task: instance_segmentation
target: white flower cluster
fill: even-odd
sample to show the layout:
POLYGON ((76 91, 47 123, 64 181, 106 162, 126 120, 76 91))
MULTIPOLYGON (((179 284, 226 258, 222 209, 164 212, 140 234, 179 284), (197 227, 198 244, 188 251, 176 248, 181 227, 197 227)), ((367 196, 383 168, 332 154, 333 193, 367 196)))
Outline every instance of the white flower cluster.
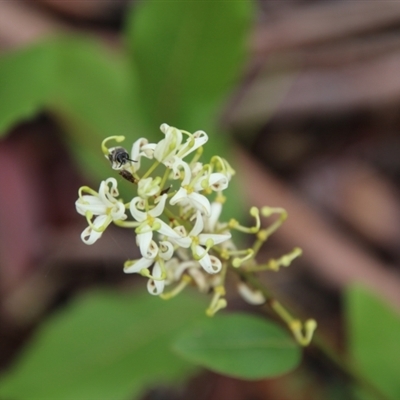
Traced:
POLYGON ((87 244, 94 244, 111 222, 121 227, 134 228, 136 235, 136 243, 140 251, 141 258, 125 261, 124 273, 137 273, 148 278, 148 292, 166 299, 175 296, 189 284, 195 285, 200 291, 214 294, 206 314, 213 315, 227 304, 225 298, 225 278, 229 266, 238 272, 238 292, 249 304, 264 304, 265 294, 249 285, 245 278, 246 274, 268 269, 276 271, 281 267, 290 265, 291 261, 302 253, 298 248, 276 260, 270 260, 266 265, 258 265, 254 259, 261 246, 286 218, 286 212, 280 208, 263 207, 260 215, 267 217, 275 214, 279 217, 269 228, 261 229, 259 208, 250 208, 250 214, 255 220, 255 225, 249 228, 241 225, 234 218, 227 222, 219 221, 225 198, 222 193, 228 186, 235 172, 226 160, 218 156, 212 157, 209 163, 204 164, 199 161, 208 136, 202 131, 191 133, 163 124, 160 128, 164 136, 158 143, 149 143, 147 139, 140 138, 134 142, 130 154, 122 147, 106 147, 109 141, 122 142, 125 138, 121 136, 109 137, 102 142, 102 151, 114 170, 133 184, 135 196, 127 203, 120 199, 115 178, 109 178, 101 182, 98 193, 86 186, 80 188, 76 208, 78 212, 86 217, 88 226, 82 233, 81 238, 87 244), (231 229, 255 235, 256 239, 251 249, 237 250, 231 239, 231 229), (173 288, 167 292, 166 286, 173 288))
POLYGON ((126 205, 119 197, 116 178, 109 178, 101 183, 98 193, 86 186, 80 189, 76 207, 78 212, 86 217, 89 226, 82 232, 81 238, 87 244, 92 244, 98 240, 109 224, 113 222, 120 226, 134 228, 136 235, 136 242, 142 258, 125 261, 124 273, 138 273, 148 278, 148 291, 155 296, 163 294, 165 286, 177 283, 177 287, 163 297, 168 297, 177 293, 189 283, 193 283, 202 291, 214 290, 217 294, 214 299, 211 314, 226 305, 221 277, 224 261, 222 256, 224 248, 233 247, 228 225, 218 223, 224 200, 222 193, 228 186, 234 172, 226 160, 217 156, 212 158, 211 163, 204 165, 198 161, 202 152, 202 146, 209 140, 204 130, 191 133, 163 124, 160 128, 165 137, 157 143, 149 143, 147 139, 140 138, 134 142, 130 154, 121 147, 106 148, 106 143, 111 140, 122 141, 123 137, 111 137, 103 141, 102 148, 105 155, 110 161, 113 169, 118 170, 121 176, 135 183, 137 195, 126 205), (143 159, 153 160, 153 164, 140 176, 143 159), (159 176, 150 176, 160 168, 164 166, 164 172, 159 176), (215 193, 215 200, 211 203, 207 196, 215 193), (127 209, 133 219, 127 221, 127 209))

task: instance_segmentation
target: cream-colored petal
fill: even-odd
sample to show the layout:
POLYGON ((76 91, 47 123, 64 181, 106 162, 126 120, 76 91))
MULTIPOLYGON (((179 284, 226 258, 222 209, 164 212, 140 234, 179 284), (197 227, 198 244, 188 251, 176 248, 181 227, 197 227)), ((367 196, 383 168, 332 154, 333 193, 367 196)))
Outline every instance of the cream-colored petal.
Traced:
POLYGON ((127 216, 125 213, 125 206, 122 202, 118 201, 117 201, 114 206, 111 210, 110 214, 113 220, 124 220, 128 217, 127 216))
POLYGON ((82 232, 81 237, 82 240, 85 244, 90 245, 94 243, 102 236, 102 232, 93 231, 91 227, 88 227, 82 232))
POLYGON ((168 260, 172 258, 174 252, 174 248, 171 242, 167 241, 160 241, 160 257, 164 260, 168 260))
POLYGON ((182 133, 179 129, 172 127, 168 127, 167 131, 165 134, 165 138, 160 141, 156 146, 154 152, 154 158, 159 161, 163 162, 174 155, 178 149, 181 144, 182 140, 182 133))
MULTIPOLYGON (((208 253, 205 253, 203 257, 199 260, 199 262, 201 266, 207 273, 212 274, 213 274, 219 271, 214 271, 211 261, 210 256, 208 253)), ((199 254, 201 254, 205 252, 205 250, 204 248, 200 246, 196 246, 196 252, 199 254)))
POLYGON ((195 131, 197 132, 193 133, 192 138, 188 138, 186 142, 182 145, 178 153, 178 156, 182 158, 186 157, 188 155, 196 150, 200 147, 204 145, 208 140, 208 135, 203 131, 195 131))
POLYGON ((259 305, 263 304, 267 301, 261 291, 252 289, 247 285, 243 282, 238 283, 238 292, 245 301, 250 304, 255 305, 259 305))
MULTIPOLYGON (((147 288, 150 294, 155 295, 159 295, 163 292, 165 285, 165 280, 157 280, 149 279, 147 286, 147 288)), ((152 275, 156 278, 161 278, 162 276, 162 270, 158 262, 156 262, 152 270, 152 275)))
POLYGON ((139 273, 143 269, 149 268, 154 262, 154 260, 145 258, 143 256, 143 258, 136 260, 131 261, 133 262, 126 262, 124 268, 124 273, 139 273))
POLYGON ((197 237, 199 238, 199 243, 202 245, 206 245, 207 241, 210 239, 213 241, 214 245, 220 244, 221 243, 231 238, 231 234, 230 233, 226 234, 213 234, 203 233, 205 234, 201 234, 197 237))
POLYGON ((136 239, 137 245, 139 246, 140 250, 142 256, 146 258, 155 258, 153 257, 152 256, 153 252, 151 251, 150 246, 152 241, 153 233, 150 229, 149 231, 137 234, 136 239))
POLYGON ((185 199, 187 199, 187 190, 181 187, 173 197, 171 198, 169 203, 172 205, 175 205, 185 199))
POLYGON ((194 237, 198 236, 202 231, 204 227, 204 223, 200 211, 197 211, 196 216, 196 221, 190 233, 189 232, 189 236, 194 237))
POLYGON ((222 208, 222 203, 218 202, 212 202, 211 205, 211 213, 209 218, 206 218, 205 223, 205 230, 212 232, 216 229, 216 225, 218 221, 221 214, 222 208))
POLYGON ((211 213, 211 208, 209 200, 204 196, 198 193, 194 192, 192 192, 192 193, 188 195, 188 198, 193 207, 200 211, 207 217, 209 217, 211 213))
POLYGON ((183 169, 184 177, 181 183, 182 186, 185 186, 189 184, 191 180, 192 176, 191 170, 189 165, 178 157, 174 156, 172 160, 171 167, 173 171, 174 179, 179 179, 181 175, 179 170, 183 169))
POLYGON ((150 215, 153 217, 157 217, 163 213, 165 207, 165 203, 168 196, 167 194, 163 194, 163 195, 159 197, 159 200, 157 204, 153 209, 149 211, 149 215, 150 215))
POLYGON ((107 206, 102 202, 100 198, 90 195, 83 195, 82 197, 78 198, 75 204, 78 213, 82 215, 85 215, 87 211, 91 211, 93 215, 97 215, 106 214, 107 210, 107 206))
POLYGON ((209 185, 213 191, 222 191, 224 190, 228 187, 229 181, 225 174, 219 173, 212 173, 209 178, 209 185))
POLYGON ((143 211, 139 210, 138 205, 142 205, 144 200, 139 197, 134 197, 130 203, 130 210, 131 214, 136 221, 141 222, 147 219, 147 213, 143 211))

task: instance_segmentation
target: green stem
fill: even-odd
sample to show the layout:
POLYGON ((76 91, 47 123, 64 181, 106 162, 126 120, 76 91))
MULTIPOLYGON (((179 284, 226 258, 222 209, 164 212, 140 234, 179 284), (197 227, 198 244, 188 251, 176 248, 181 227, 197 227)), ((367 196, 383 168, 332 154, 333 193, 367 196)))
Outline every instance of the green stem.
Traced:
MULTIPOLYGON (((374 396, 378 400, 390 400, 384 393, 372 383, 366 379, 345 360, 335 352, 328 347, 325 342, 321 339, 320 335, 316 335, 311 343, 311 349, 323 356, 330 364, 347 377, 347 379, 374 396)), ((233 268, 231 269, 238 274, 242 280, 248 283, 253 287, 261 291, 266 299, 268 304, 285 323, 286 324, 294 319, 291 315, 280 303, 275 300, 266 288, 257 278, 253 273, 233 268)))

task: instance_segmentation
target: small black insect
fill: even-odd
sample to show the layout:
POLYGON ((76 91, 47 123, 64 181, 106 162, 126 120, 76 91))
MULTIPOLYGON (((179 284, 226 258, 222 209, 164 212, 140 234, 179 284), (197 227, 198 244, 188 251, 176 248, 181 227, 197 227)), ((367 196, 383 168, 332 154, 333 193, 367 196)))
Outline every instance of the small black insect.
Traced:
POLYGON ((171 188, 171 184, 169 187, 165 188, 162 190, 161 189, 160 195, 162 195, 166 193, 168 193, 171 188))
POLYGON ((136 179, 134 177, 129 171, 125 170, 120 170, 119 173, 122 177, 130 182, 135 183, 137 183, 136 179))
POLYGON ((115 147, 110 149, 109 148, 110 152, 108 158, 112 165, 112 168, 117 170, 121 169, 123 165, 124 165, 128 162, 137 162, 135 161, 130 159, 128 153, 124 148, 120 147, 115 147))

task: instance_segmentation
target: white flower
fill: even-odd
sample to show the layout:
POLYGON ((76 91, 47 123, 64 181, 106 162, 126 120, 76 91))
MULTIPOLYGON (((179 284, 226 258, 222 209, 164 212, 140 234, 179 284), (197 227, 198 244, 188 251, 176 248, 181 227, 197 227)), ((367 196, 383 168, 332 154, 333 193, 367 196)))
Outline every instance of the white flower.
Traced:
POLYGON ((164 262, 171 259, 173 254, 173 245, 167 241, 160 241, 160 247, 153 241, 151 241, 148 251, 147 256, 137 260, 127 261, 124 266, 124 273, 140 273, 150 278, 147 285, 149 293, 153 295, 158 295, 163 292, 167 276, 164 262), (154 264, 151 276, 147 268, 154 264))
POLYGON ((141 254, 145 257, 149 250, 153 235, 154 230, 167 237, 176 237, 177 235, 173 229, 163 221, 157 217, 161 215, 164 211, 167 194, 160 196, 157 206, 148 211, 142 211, 144 207, 144 200, 139 197, 134 197, 130 203, 130 211, 134 219, 141 223, 136 229, 138 246, 140 247, 141 254))
POLYGON ((178 128, 171 127, 166 124, 162 124, 160 128, 165 135, 165 138, 158 142, 154 150, 154 158, 160 162, 165 163, 163 164, 169 163, 178 150, 181 144, 182 140, 182 133, 178 128))
POLYGON ((190 206, 196 210, 201 211, 206 217, 210 216, 211 209, 209 200, 205 196, 198 193, 193 188, 187 187, 181 187, 173 197, 171 198, 170 203, 172 205, 178 204, 184 207, 190 206))
POLYGON ((145 199, 155 195, 160 191, 160 186, 161 178, 157 177, 154 179, 150 177, 149 178, 141 179, 138 183, 138 193, 140 197, 145 199))
POLYGON ((131 171, 132 173, 137 171, 140 169, 141 161, 141 157, 143 156, 150 159, 153 158, 153 152, 151 149, 151 144, 149 144, 147 139, 145 138, 139 138, 133 143, 131 151, 131 160, 132 160, 136 161, 134 163, 130 163, 131 171))
POLYGON ((182 159, 203 145, 208 141, 208 135, 203 131, 199 130, 190 135, 190 136, 186 141, 185 143, 181 145, 177 154, 177 156, 181 158, 182 159))
POLYGON ((216 172, 204 177, 205 178, 199 178, 197 183, 195 185, 195 190, 198 191, 210 189, 214 191, 221 191, 225 190, 228 186, 229 182, 229 180, 225 174, 218 172, 216 172))
POLYGON ((208 199, 204 196, 196 192, 194 188, 189 185, 192 176, 190 166, 186 162, 182 161, 179 157, 174 157, 172 160, 171 166, 173 173, 174 178, 177 179, 180 177, 180 170, 183 169, 184 175, 181 186, 175 195, 171 198, 170 203, 172 205, 178 204, 183 207, 187 207, 188 205, 193 208, 200 211, 204 214, 208 216, 210 213, 210 204, 208 199))
POLYGON ((216 257, 208 254, 208 251, 214 246, 232 238, 230 233, 224 234, 202 233, 204 225, 203 219, 200 212, 197 211, 195 224, 188 236, 184 227, 180 226, 175 228, 174 231, 178 233, 179 238, 171 237, 171 241, 184 248, 191 248, 194 259, 198 261, 205 271, 211 274, 218 273, 222 267, 221 261, 216 257), (207 246, 205 248, 201 246, 207 246))
POLYGON ((102 233, 112 221, 123 220, 127 218, 124 204, 116 198, 119 194, 117 188, 117 181, 113 178, 109 178, 106 180, 101 182, 98 193, 87 187, 80 188, 79 197, 75 204, 78 213, 87 217, 89 225, 81 234, 82 241, 87 244, 92 244, 101 237, 102 233), (92 194, 81 195, 82 190, 92 194), (95 217, 93 221, 90 220, 93 216, 95 217))

